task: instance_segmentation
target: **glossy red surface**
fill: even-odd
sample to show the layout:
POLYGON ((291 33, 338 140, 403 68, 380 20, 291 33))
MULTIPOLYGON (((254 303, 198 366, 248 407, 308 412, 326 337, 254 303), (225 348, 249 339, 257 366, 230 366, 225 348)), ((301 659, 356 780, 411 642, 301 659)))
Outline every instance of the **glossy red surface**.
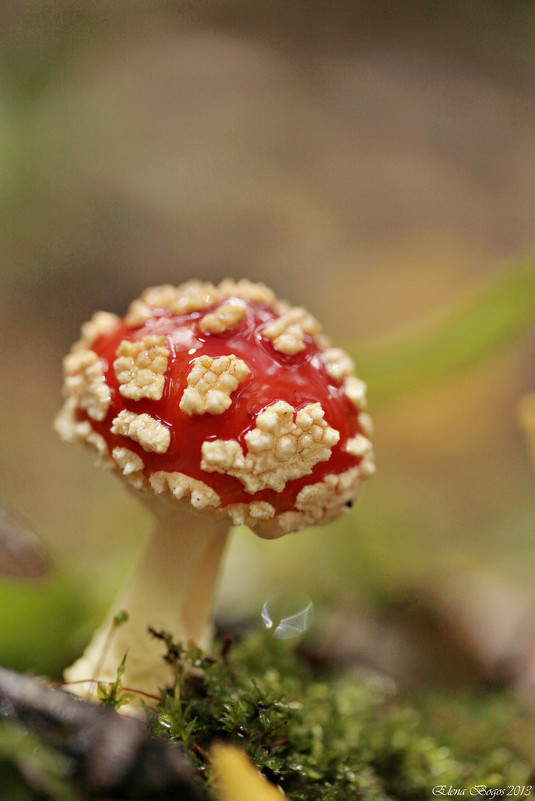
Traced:
POLYGON ((245 300, 246 315, 240 324, 221 334, 203 334, 197 322, 207 311, 174 317, 163 311, 159 312, 143 326, 132 328, 121 322, 117 327, 102 335, 93 343, 92 348, 100 357, 106 379, 111 391, 111 403, 106 418, 100 423, 90 420, 81 409, 77 417, 88 420, 95 430, 105 438, 110 452, 116 446, 126 447, 138 453, 143 459, 146 475, 158 470, 181 472, 206 483, 220 495, 223 504, 264 500, 274 505, 278 513, 292 508, 296 496, 303 486, 319 481, 328 473, 341 473, 361 461, 343 451, 345 441, 360 432, 356 413, 340 386, 327 375, 319 355, 321 351, 311 338, 305 337, 306 349, 292 357, 276 352, 271 341, 261 336, 261 330, 275 315, 271 308, 245 300), (201 445, 207 439, 237 439, 246 453, 245 434, 255 427, 255 418, 264 408, 279 400, 285 400, 297 410, 310 403, 319 402, 324 410, 326 422, 340 433, 340 439, 328 461, 317 464, 308 476, 289 482, 281 494, 267 489, 252 495, 245 491, 241 482, 234 477, 201 470, 201 445), (147 400, 135 401, 124 398, 119 392, 113 364, 118 346, 123 339, 136 340, 151 334, 164 335, 170 354, 163 397, 160 401, 147 400), (234 354, 248 365, 250 373, 232 395, 232 406, 222 414, 188 415, 178 407, 194 360, 204 354, 216 358, 222 355, 234 354), (166 454, 147 453, 131 439, 110 433, 112 421, 124 408, 137 414, 147 413, 170 427, 171 443, 166 454))

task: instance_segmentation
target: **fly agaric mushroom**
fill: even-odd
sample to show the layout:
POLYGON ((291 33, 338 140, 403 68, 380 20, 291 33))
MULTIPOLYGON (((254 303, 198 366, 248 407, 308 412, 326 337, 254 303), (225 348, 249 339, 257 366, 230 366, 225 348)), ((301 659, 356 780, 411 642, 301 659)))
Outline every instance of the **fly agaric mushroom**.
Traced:
POLYGON ((64 361, 64 404, 55 425, 63 440, 83 443, 95 452, 101 465, 121 474, 128 486, 156 515, 156 526, 146 549, 125 590, 81 658, 65 672, 69 682, 91 679, 113 680, 122 657, 128 652, 124 681, 131 687, 150 692, 172 680, 172 668, 162 659, 165 649, 160 640, 148 637, 147 628, 167 630, 175 640, 192 641, 207 648, 211 635, 211 607, 219 565, 230 525, 245 524, 261 537, 273 538, 334 519, 351 506, 362 480, 374 473, 369 417, 365 412, 365 384, 352 375, 353 362, 342 350, 330 347, 317 321, 304 310, 279 301, 265 285, 225 280, 219 286, 193 281, 177 287, 167 285, 150 288, 132 303, 124 319, 101 311, 82 327, 81 337, 64 361), (130 618, 109 637, 117 611, 126 609, 130 618))

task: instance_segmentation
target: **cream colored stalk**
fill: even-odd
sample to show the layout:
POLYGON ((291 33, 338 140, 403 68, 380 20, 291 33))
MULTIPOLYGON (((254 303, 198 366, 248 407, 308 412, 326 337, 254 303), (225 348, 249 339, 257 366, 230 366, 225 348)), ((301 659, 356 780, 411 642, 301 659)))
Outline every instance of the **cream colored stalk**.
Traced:
POLYGON ((173 667, 164 660, 166 649, 165 643, 149 634, 149 628, 169 633, 174 641, 187 643, 190 639, 203 648, 209 647, 212 635, 212 607, 220 563, 228 533, 228 520, 190 510, 185 504, 167 503, 155 498, 151 505, 156 514, 156 522, 148 542, 124 589, 112 606, 104 622, 94 634, 83 655, 65 673, 66 682, 80 682, 68 688, 83 697, 96 697, 96 681, 113 682, 122 657, 127 654, 123 682, 124 687, 152 694, 160 687, 172 686, 175 678, 173 667), (120 625, 114 625, 114 617, 121 611, 127 612, 128 620, 120 625))

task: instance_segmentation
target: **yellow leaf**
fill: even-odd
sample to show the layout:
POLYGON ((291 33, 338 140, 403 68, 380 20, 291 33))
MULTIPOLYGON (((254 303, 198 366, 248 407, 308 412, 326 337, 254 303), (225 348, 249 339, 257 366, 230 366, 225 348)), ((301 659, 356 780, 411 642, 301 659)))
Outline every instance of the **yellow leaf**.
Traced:
POLYGON ((269 783, 257 770, 242 751, 234 747, 218 744, 211 749, 211 759, 217 793, 220 801, 283 801, 286 797, 280 790, 269 783))

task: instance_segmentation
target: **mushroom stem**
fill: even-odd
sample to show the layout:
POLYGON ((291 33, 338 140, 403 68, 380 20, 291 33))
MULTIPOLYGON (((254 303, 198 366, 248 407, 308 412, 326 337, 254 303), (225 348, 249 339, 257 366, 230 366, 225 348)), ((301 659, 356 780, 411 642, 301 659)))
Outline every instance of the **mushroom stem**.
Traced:
POLYGON ((169 633, 177 643, 193 641, 203 648, 209 647, 212 635, 211 614, 219 567, 228 535, 228 521, 190 511, 184 506, 167 505, 158 511, 155 526, 147 544, 123 591, 113 605, 103 624, 95 633, 81 658, 65 671, 66 682, 84 682, 69 688, 83 697, 95 696, 97 684, 83 680, 113 681, 122 658, 127 654, 123 683, 126 687, 154 694, 160 688, 174 683, 175 675, 172 666, 162 659, 166 653, 165 643, 149 634, 149 627, 169 633), (128 620, 118 625, 114 617, 124 609, 128 614, 128 620))

